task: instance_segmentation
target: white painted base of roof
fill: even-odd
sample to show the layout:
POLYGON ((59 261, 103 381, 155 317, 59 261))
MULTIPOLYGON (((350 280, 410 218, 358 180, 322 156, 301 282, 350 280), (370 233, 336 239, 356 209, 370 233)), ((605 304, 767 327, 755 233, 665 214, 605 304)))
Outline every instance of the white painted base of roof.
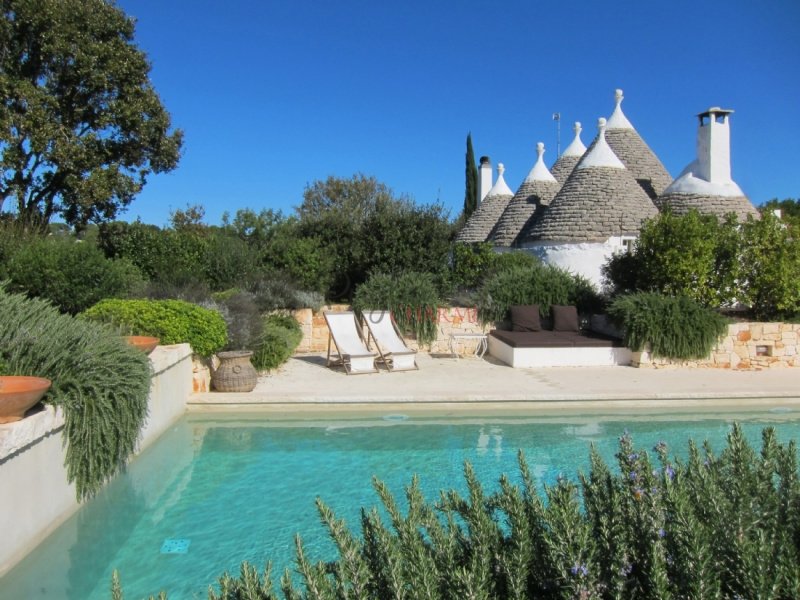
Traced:
POLYGON ((681 194, 693 194, 709 196, 732 197, 740 197, 745 195, 739 186, 733 181, 713 183, 699 177, 695 177, 694 173, 697 169, 697 161, 694 161, 664 190, 663 195, 674 193, 681 194))
POLYGON ((556 266, 575 274, 583 276, 596 286, 599 291, 603 288, 602 268, 612 255, 623 250, 622 237, 612 237, 604 242, 590 243, 560 243, 550 242, 525 245, 524 250, 532 253, 545 263, 556 266))

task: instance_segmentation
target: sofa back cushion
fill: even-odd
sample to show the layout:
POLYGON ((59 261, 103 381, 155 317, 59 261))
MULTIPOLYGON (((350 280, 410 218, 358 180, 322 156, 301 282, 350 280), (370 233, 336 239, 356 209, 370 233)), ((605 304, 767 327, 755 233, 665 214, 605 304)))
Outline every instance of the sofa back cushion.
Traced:
POLYGON ((578 332, 580 328, 577 310, 575 306, 552 305, 553 327, 553 331, 561 331, 578 332))
POLYGON ((510 307, 512 327, 512 331, 539 331, 542 329, 540 320, 539 305, 514 305, 510 307))

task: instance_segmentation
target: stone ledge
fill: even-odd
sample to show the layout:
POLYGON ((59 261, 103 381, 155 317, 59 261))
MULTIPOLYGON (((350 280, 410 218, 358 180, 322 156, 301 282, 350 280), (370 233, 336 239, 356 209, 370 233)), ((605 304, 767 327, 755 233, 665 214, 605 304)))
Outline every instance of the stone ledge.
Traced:
POLYGON ((60 407, 56 407, 45 404, 43 409, 29 415, 19 421, 4 424, 0 424, 0 462, 44 438, 63 429, 65 419, 63 411, 60 407))

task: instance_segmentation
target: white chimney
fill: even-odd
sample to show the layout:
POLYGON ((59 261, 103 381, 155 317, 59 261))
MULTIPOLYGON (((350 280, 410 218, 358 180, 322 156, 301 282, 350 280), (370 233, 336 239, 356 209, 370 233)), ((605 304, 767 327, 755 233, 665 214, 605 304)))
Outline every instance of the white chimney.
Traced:
POLYGON ((479 177, 479 202, 482 201, 493 187, 492 178, 493 180, 492 167, 489 156, 483 156, 480 158, 479 177))
POLYGON ((734 111, 713 107, 698 115, 699 121, 697 136, 697 171, 694 175, 712 183, 724 184, 732 182, 730 162, 730 139, 729 116, 734 111))

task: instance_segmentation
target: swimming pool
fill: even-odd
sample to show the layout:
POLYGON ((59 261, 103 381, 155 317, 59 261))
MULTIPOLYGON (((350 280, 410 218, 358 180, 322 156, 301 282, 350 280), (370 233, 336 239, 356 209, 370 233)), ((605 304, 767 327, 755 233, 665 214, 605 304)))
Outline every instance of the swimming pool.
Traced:
POLYGON ((667 442, 672 453, 684 455, 687 439, 710 439, 715 449, 721 449, 732 422, 739 419, 752 443, 758 446, 762 427, 775 426, 780 442, 798 438, 800 417, 796 412, 721 416, 651 415, 644 417, 598 416, 574 418, 428 420, 395 414, 372 420, 283 423, 239 415, 205 417, 189 414, 131 464, 130 468, 78 512, 0 581, 0 599, 108 599, 112 569, 119 569, 127 598, 141 598, 165 588, 171 599, 206 598, 206 588, 225 570, 237 572, 242 559, 261 566, 270 558, 274 563, 273 573, 278 576, 293 557, 293 533, 300 532, 312 560, 333 558, 333 550, 319 521, 313 501, 318 495, 357 530, 360 506, 374 506, 379 501, 371 486, 371 476, 379 476, 398 497, 415 472, 431 500, 443 488, 465 489, 461 473, 464 459, 471 461, 486 487, 492 490, 503 471, 517 481, 516 452, 521 447, 540 483, 553 483, 559 475, 574 477, 579 469, 587 469, 589 444, 593 442, 607 461, 613 461, 618 436, 628 429, 638 447, 648 450, 659 441, 667 442))

